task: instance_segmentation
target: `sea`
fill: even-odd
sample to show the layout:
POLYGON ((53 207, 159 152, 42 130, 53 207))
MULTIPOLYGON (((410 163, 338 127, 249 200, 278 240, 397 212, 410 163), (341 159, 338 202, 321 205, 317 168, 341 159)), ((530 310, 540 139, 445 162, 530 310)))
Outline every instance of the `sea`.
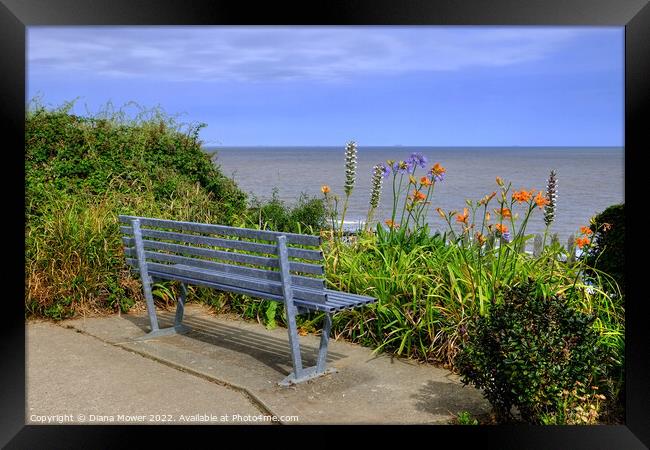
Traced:
MULTIPOLYGON (((448 227, 434 209, 463 211, 467 199, 475 201, 498 189, 496 177, 500 177, 515 190, 545 190, 550 170, 554 169, 557 174, 557 204, 555 220, 550 229, 564 243, 571 234, 578 233, 581 226, 588 225, 590 218, 611 205, 624 202, 624 147, 422 147, 400 146, 370 147, 359 146, 356 180, 346 216, 346 229, 354 228, 366 220, 369 204, 372 169, 375 164, 391 160, 404 160, 413 152, 423 153, 428 160, 428 167, 439 162, 446 170, 446 177, 442 182, 436 183, 428 215, 428 220, 432 230, 443 230, 448 227)), ((261 200, 270 199, 275 189, 279 199, 292 206, 302 194, 322 198, 321 187, 328 184, 332 193, 344 198, 345 166, 344 146, 298 146, 293 147, 206 147, 204 151, 215 152, 213 160, 227 176, 232 177, 242 190, 261 200)), ((390 217, 392 206, 392 176, 384 179, 379 207, 373 217, 382 223, 390 217)), ((526 229, 528 233, 544 233, 543 211, 535 210, 526 229)), ((415 175, 418 179, 424 175, 425 170, 418 168, 415 175)), ((523 213, 523 207, 514 207, 513 213, 523 213)), ((490 205, 497 207, 494 199, 490 205)))

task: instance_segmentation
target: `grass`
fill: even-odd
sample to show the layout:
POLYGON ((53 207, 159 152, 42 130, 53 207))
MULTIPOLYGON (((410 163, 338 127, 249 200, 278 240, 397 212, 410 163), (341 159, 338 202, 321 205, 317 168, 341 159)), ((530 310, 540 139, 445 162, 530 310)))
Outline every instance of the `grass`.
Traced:
MULTIPOLYGON (((623 356, 623 306, 603 289, 575 281, 581 268, 579 263, 570 267, 556 259, 560 248, 550 249, 538 260, 523 254, 512 252, 511 258, 516 258, 514 274, 497 268, 498 252, 480 257, 472 249, 456 245, 445 245, 441 237, 433 237, 408 249, 379 245, 375 236, 360 236, 354 245, 337 247, 327 252, 327 266, 328 280, 333 288, 378 297, 378 302, 361 310, 342 313, 336 316, 333 324, 335 331, 352 340, 368 345, 425 361, 438 362, 451 366, 466 322, 472 315, 485 313, 491 301, 498 301, 501 285, 513 285, 529 277, 546 280, 542 287, 547 293, 571 291, 576 304, 584 311, 598 314, 597 324, 604 344, 615 349, 618 359, 623 356)), ((612 279, 601 273, 601 282, 614 286, 612 279)))

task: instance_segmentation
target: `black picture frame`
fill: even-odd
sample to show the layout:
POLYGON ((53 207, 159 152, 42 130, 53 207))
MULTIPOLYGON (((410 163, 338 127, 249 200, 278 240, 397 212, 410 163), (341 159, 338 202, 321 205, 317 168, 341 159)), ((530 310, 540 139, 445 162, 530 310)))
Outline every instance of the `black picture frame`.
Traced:
MULTIPOLYGON (((0 445, 10 448, 76 448, 86 446, 96 448, 134 446, 144 431, 148 443, 150 437, 198 442, 197 433, 215 433, 215 427, 99 426, 25 426, 25 323, 23 279, 24 231, 24 197, 17 191, 24 179, 24 160, 19 149, 24 147, 25 87, 25 28, 39 25, 430 25, 520 25, 625 26, 625 190, 628 215, 626 221, 626 294, 626 411, 625 426, 549 427, 514 426, 474 427, 417 427, 409 432, 409 442, 414 432, 432 434, 428 445, 454 445, 476 439, 479 445, 498 448, 542 448, 629 449, 650 447, 650 381, 646 298, 643 294, 643 250, 645 242, 641 213, 648 203, 642 196, 648 191, 639 181, 648 177, 641 162, 642 152, 650 151, 647 113, 650 99, 650 7, 647 0, 494 0, 487 1, 428 0, 336 0, 295 3, 193 0, 184 2, 161 0, 0 0, 0 117, 7 130, 0 141, 6 158, 11 158, 5 174, 16 178, 5 183, 5 222, 11 227, 4 235, 14 247, 3 274, 12 289, 3 302, 3 325, 0 329, 2 358, 0 445), (442 444, 441 436, 450 438, 457 444, 442 444)), ((365 427, 376 437, 395 432, 392 427, 365 427)), ((280 434, 279 427, 257 427, 255 433, 280 434)), ((252 432, 253 427, 219 428, 220 441, 226 430, 252 432)), ((307 432, 299 445, 311 445, 304 438, 319 436, 307 432)), ((293 430, 314 431, 309 427, 288 427, 293 430)), ((337 443, 335 433, 330 438, 337 443)))

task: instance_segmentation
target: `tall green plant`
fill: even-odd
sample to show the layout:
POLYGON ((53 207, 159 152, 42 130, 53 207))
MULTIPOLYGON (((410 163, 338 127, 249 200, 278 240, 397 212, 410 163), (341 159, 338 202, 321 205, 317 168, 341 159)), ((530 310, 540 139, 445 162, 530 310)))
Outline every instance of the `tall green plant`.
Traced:
POLYGON ((342 236, 346 214, 350 197, 352 193, 356 179, 357 157, 357 146, 354 141, 350 141, 346 146, 345 153, 345 166, 346 174, 344 188, 345 198, 340 220, 339 233, 339 239, 342 236))
POLYGON ((555 170, 551 170, 547 180, 546 197, 546 204, 544 207, 544 222, 546 227, 545 230, 542 245, 543 248, 546 243, 547 236, 550 228, 555 219, 555 215, 557 203, 557 194, 558 188, 557 183, 557 173, 555 170))
POLYGON ((364 231, 368 231, 371 223, 374 217, 374 213, 380 202, 382 185, 386 172, 386 167, 382 164, 376 164, 373 168, 371 183, 371 191, 369 203, 369 208, 365 224, 364 225, 364 231))

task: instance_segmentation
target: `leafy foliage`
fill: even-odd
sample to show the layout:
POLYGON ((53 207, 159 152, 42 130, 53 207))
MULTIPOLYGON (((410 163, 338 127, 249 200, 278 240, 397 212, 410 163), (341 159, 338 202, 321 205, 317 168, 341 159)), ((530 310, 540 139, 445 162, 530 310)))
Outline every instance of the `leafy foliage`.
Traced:
POLYGON ((272 192, 272 198, 265 203, 255 198, 251 202, 251 206, 248 212, 247 220, 248 226, 253 225, 263 229, 299 233, 319 233, 324 226, 326 212, 322 199, 309 197, 303 193, 299 198, 296 204, 291 206, 286 204, 279 197, 277 187, 272 192))
POLYGON ((457 414, 457 416, 456 420, 459 425, 478 425, 479 423, 477 419, 472 416, 472 414, 466 411, 462 411, 457 414))
POLYGON ((586 388, 592 385, 598 367, 602 360, 602 355, 598 345, 598 335, 592 326, 595 317, 583 313, 570 306, 563 297, 555 295, 548 297, 541 295, 534 282, 527 282, 508 290, 502 303, 494 305, 486 317, 477 317, 467 333, 456 361, 457 366, 463 376, 462 381, 484 390, 485 397, 489 400, 500 419, 511 419, 513 406, 517 407, 523 420, 532 423, 541 423, 543 417, 561 414, 563 410, 563 395, 579 386, 586 388))
POLYGON ((213 199, 215 205, 211 212, 219 222, 230 224, 245 206, 246 197, 229 178, 222 175, 202 148, 197 136, 204 124, 189 124, 186 129, 159 110, 142 110, 137 119, 126 119, 123 113, 104 113, 95 117, 82 117, 69 113, 74 103, 70 103, 51 111, 38 104, 32 106, 27 116, 25 134, 25 155, 27 216, 39 215, 39 208, 47 205, 47 192, 54 191, 70 194, 95 196, 109 193, 140 194, 143 189, 152 191, 155 201, 171 202, 182 184, 191 184, 213 199))
POLYGON ((611 205, 602 212, 594 217, 590 228, 593 233, 592 244, 587 252, 583 257, 587 265, 596 269, 607 273, 615 279, 624 295, 625 288, 625 204, 611 205))
MULTIPOLYGON (((203 124, 182 126, 161 111, 141 109, 137 117, 129 119, 123 111, 114 111, 110 105, 102 112, 90 118, 71 114, 72 102, 51 111, 34 101, 27 113, 25 128, 26 262, 26 314, 62 319, 83 311, 128 310, 141 295, 139 282, 132 277, 124 261, 117 214, 130 214, 213 223, 237 224, 246 210, 246 195, 213 164, 209 155, 202 151, 198 135, 203 124)), ((160 300, 167 300, 168 291, 156 288, 160 300)))

